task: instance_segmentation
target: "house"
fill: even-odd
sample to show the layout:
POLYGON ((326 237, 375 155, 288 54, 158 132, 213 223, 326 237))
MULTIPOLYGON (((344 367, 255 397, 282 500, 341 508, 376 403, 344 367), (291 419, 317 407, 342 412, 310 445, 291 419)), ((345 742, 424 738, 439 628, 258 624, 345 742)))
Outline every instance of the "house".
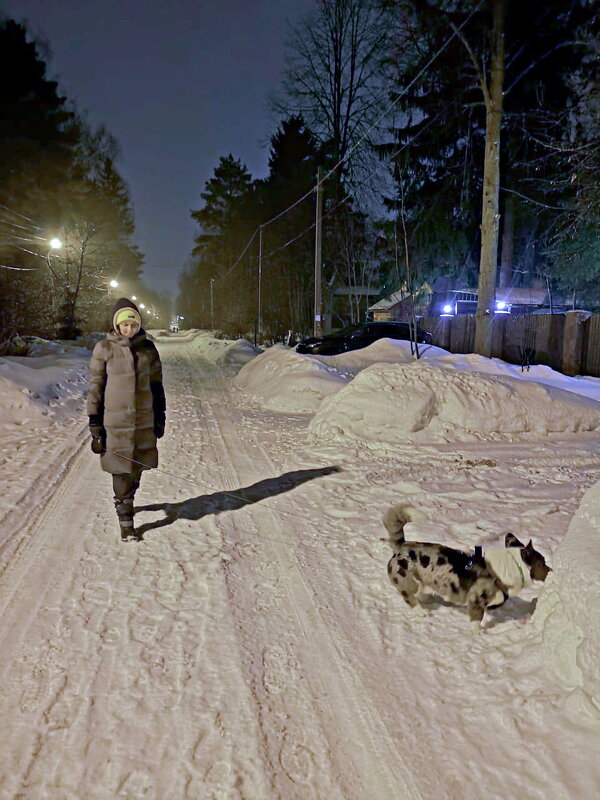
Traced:
MULTIPOLYGON (((553 298, 552 303, 546 288, 539 286, 525 287, 512 287, 497 288, 495 300, 496 306, 496 313, 525 314, 543 311, 547 313, 552 305, 553 310, 565 310, 562 297, 553 298)), ((433 292, 427 316, 451 316, 463 314, 475 314, 478 300, 478 288, 464 288, 433 292)))
POLYGON ((411 319, 414 312, 418 317, 424 315, 430 302, 432 291, 428 283, 424 283, 418 291, 412 294, 403 289, 399 290, 388 297, 383 298, 372 305, 367 309, 369 318, 375 321, 406 321, 411 319))

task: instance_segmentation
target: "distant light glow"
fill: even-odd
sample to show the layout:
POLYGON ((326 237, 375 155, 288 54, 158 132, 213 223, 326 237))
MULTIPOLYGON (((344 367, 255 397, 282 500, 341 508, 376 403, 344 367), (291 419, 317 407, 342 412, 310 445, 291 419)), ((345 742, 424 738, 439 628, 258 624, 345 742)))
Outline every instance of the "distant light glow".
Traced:
POLYGON ((119 283, 115 280, 114 279, 110 281, 110 286, 114 288, 117 288, 119 285, 119 283))
POLYGON ((59 249, 62 247, 62 243, 60 239, 56 238, 52 238, 49 243, 50 247, 53 249, 59 249))
POLYGON ((145 308, 145 305, 142 303, 140 303, 140 308, 143 309, 145 308))
POLYGON ((496 304, 496 308, 499 310, 504 310, 506 307, 506 303, 503 301, 498 301, 496 304))
POLYGON ((446 313, 451 313, 453 309, 452 310, 452 306, 448 304, 447 304, 443 306, 443 312, 446 313))
POLYGON ((137 298, 135 295, 132 295, 132 299, 135 301, 137 298))

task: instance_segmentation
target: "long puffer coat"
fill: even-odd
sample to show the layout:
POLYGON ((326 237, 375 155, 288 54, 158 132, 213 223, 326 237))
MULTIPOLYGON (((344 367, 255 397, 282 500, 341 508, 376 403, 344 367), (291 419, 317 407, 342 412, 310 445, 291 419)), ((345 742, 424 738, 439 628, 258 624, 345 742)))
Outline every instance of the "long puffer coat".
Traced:
POLYGON ((147 338, 144 329, 140 330, 132 339, 112 331, 94 347, 90 365, 90 380, 87 401, 87 410, 90 421, 106 429, 106 451, 101 457, 101 466, 104 471, 114 474, 130 473, 135 466, 134 461, 143 469, 158 467, 158 451, 156 445, 156 430, 163 432, 165 423, 165 399, 162 381, 162 367, 158 352, 154 344, 147 338))

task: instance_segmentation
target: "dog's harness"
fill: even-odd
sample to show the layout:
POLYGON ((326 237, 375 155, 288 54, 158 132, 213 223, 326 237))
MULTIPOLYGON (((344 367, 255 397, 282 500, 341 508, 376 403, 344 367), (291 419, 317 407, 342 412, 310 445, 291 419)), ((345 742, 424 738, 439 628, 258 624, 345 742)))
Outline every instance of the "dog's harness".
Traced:
POLYGON ((476 546, 473 553, 469 557, 465 565, 465 570, 472 571, 477 565, 486 567, 485 560, 483 555, 481 546, 476 546))
MULTIPOLYGON (((524 588, 525 584, 525 579, 523 571, 521 566, 511 553, 509 553, 510 556, 513 561, 517 567, 519 571, 521 579, 521 588, 524 588)), ((506 549, 510 550, 510 547, 506 549)))

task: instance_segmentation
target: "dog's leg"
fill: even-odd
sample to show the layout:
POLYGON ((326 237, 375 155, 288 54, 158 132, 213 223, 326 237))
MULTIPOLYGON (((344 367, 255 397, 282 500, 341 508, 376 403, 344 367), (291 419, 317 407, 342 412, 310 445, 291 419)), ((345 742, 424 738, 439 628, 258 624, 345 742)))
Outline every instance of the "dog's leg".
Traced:
POLYGON ((482 630, 482 622, 487 603, 481 596, 477 595, 474 597, 468 599, 468 604, 467 608, 470 621, 470 626, 473 633, 478 635, 482 630))

